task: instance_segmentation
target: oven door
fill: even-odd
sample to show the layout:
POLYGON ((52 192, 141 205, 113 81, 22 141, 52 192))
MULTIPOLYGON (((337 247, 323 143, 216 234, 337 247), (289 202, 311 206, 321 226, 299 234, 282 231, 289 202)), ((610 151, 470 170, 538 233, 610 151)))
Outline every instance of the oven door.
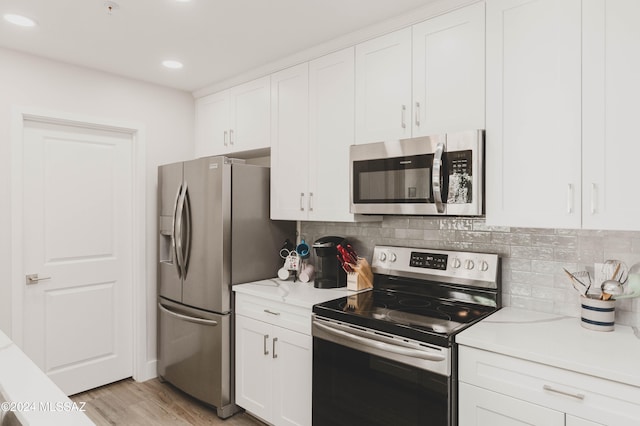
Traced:
POLYGON ((449 349, 382 335, 335 321, 314 316, 313 325, 313 426, 360 425, 408 425, 427 424, 437 426, 451 425, 453 412, 449 349))

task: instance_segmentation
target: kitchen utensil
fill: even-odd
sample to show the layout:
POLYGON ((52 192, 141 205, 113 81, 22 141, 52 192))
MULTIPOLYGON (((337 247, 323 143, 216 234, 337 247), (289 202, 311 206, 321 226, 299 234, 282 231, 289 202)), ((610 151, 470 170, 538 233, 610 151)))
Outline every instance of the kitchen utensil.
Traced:
POLYGON ((622 295, 624 290, 621 283, 612 279, 604 281, 601 285, 602 294, 601 296, 601 300, 608 300, 612 299, 612 300, 617 298, 617 296, 622 295))
POLYGON ((581 295, 585 295, 588 291, 591 285, 591 279, 590 274, 586 271, 582 271, 571 273, 567 269, 563 268, 564 271, 570 279, 573 286, 581 295), (586 281, 589 284, 585 284, 586 281))
POLYGON ((625 263, 619 260, 611 259, 613 260, 607 260, 604 262, 602 271, 605 276, 608 279, 617 281, 623 284, 625 283, 628 277, 628 269, 625 263))
POLYGON ((629 270, 628 277, 628 281, 626 284, 627 289, 625 290, 624 294, 616 297, 616 299, 621 299, 639 297, 640 295, 640 263, 639 263, 632 266, 629 270))

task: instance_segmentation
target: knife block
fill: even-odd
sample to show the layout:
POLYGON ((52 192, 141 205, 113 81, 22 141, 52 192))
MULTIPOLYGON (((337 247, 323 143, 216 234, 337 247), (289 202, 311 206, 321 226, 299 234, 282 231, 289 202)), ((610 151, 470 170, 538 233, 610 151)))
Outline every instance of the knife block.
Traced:
POLYGON ((347 273, 347 290, 352 291, 360 291, 368 289, 373 287, 373 274, 370 266, 368 262, 365 258, 359 257, 357 264, 354 268, 354 272, 347 273))

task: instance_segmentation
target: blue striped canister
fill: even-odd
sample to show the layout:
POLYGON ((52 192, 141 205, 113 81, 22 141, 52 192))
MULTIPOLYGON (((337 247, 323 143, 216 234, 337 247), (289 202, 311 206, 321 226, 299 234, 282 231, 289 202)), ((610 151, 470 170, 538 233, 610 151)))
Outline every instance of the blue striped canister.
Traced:
POLYGON ((615 300, 600 300, 599 296, 589 295, 589 296, 580 296, 581 308, 581 323, 582 327, 592 330, 599 331, 613 331, 615 323, 615 300))

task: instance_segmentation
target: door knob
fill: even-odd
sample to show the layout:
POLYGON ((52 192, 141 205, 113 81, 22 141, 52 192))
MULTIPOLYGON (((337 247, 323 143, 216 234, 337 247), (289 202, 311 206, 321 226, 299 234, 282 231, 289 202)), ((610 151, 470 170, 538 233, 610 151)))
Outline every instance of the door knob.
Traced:
POLYGON ((26 283, 27 285, 36 284, 40 281, 45 280, 51 279, 51 277, 38 277, 38 274, 29 274, 27 275, 26 276, 26 283))

